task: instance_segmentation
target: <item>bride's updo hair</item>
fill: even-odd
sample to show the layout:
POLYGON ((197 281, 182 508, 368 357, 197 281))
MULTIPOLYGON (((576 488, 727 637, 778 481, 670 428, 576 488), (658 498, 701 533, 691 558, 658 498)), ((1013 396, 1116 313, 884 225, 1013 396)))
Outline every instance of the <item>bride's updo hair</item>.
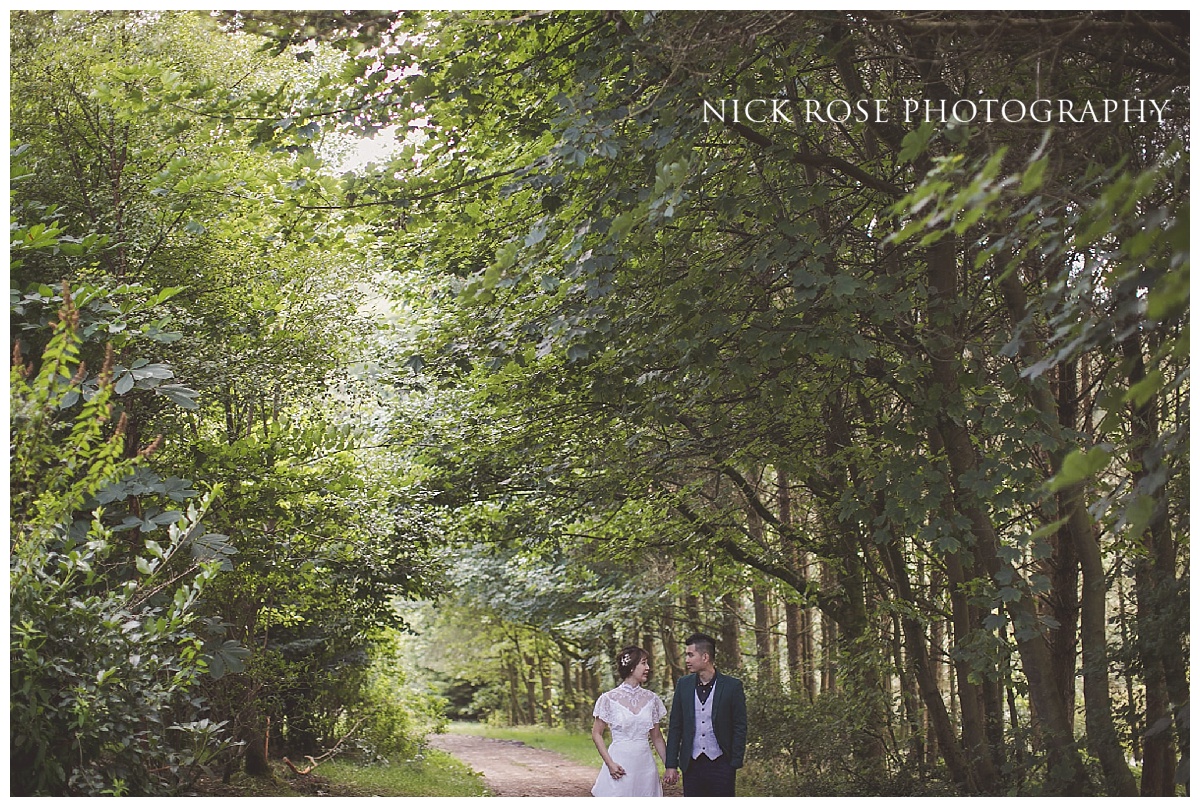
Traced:
POLYGON ((645 650, 636 646, 628 646, 621 649, 618 653, 616 658, 617 668, 617 675, 618 681, 623 681, 629 677, 642 660, 649 658, 649 653, 645 650))

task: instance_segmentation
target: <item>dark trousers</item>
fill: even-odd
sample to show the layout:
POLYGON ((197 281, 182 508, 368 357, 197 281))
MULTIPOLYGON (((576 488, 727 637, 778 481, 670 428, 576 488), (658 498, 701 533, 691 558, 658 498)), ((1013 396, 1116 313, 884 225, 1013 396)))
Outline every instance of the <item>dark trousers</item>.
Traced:
POLYGON ((726 754, 713 761, 704 754, 690 761, 687 769, 683 774, 683 797, 734 797, 736 771, 730 764, 726 754))

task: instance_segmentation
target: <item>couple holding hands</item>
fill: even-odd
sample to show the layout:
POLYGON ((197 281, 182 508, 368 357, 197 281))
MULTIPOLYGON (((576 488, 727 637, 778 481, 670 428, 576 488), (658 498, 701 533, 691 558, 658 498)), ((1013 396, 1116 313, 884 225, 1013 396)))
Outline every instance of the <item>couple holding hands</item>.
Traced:
POLYGON ((662 796, 662 783, 673 784, 683 775, 683 796, 734 796, 736 771, 743 763, 747 732, 745 692, 739 679, 718 673, 714 667, 715 639, 699 632, 687 638, 685 660, 688 673, 675 686, 666 741, 658 724, 667 713, 660 697, 642 686, 650 676, 649 655, 644 649, 630 646, 621 650, 617 657, 619 686, 600 695, 595 707, 592 737, 604 763, 591 792, 595 796, 662 796), (652 742, 667 769, 661 782, 647 738, 652 742), (611 731, 612 742, 606 749, 603 734, 606 727, 611 731))

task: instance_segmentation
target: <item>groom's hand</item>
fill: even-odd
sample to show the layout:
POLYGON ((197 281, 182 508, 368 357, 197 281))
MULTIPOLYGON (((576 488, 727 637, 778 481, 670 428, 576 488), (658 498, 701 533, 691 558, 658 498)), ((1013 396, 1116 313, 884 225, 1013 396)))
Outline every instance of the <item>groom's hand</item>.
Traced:
POLYGON ((673 785, 679 780, 679 773, 677 769, 669 768, 664 771, 664 784, 673 785))

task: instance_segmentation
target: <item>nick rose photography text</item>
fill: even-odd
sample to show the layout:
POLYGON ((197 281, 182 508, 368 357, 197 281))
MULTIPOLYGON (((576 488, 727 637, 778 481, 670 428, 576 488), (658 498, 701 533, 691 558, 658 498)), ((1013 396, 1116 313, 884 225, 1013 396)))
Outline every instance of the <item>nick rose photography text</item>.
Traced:
POLYGON ((1079 102, 1069 99, 1039 99, 1031 101, 997 98, 948 100, 902 99, 897 105, 887 99, 829 100, 805 99, 796 103, 784 98, 702 100, 702 114, 705 122, 759 123, 774 122, 793 123, 797 120, 806 123, 900 122, 907 123, 936 122, 990 123, 995 122, 1020 123, 1130 123, 1161 122, 1171 102, 1151 99, 1102 99, 1079 102))

